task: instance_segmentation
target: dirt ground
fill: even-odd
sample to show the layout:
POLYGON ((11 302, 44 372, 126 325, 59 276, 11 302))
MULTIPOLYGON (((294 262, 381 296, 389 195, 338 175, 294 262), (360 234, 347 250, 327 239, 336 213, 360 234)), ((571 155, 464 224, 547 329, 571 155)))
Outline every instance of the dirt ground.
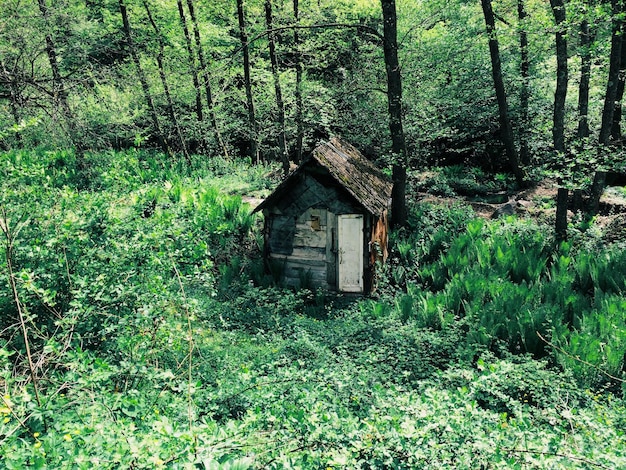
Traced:
MULTIPOLYGON (((513 205, 518 216, 532 218, 538 221, 554 225, 556 210, 556 198, 558 186, 554 181, 545 180, 532 187, 518 192, 512 195, 509 202, 516 201, 513 205)), ((612 239, 626 240, 626 191, 620 187, 606 187, 600 202, 600 211, 594 220, 594 224, 604 232, 607 238, 612 239)), ((492 218, 494 214, 504 204, 493 204, 482 202, 475 202, 462 198, 446 198, 434 196, 426 193, 420 193, 417 201, 449 205, 463 203, 470 205, 478 216, 488 219, 492 218)), ((568 211, 568 219, 571 223, 578 216, 573 211, 568 211)))
MULTIPOLYGON (((553 225, 556 212, 556 197, 558 186, 554 181, 545 180, 530 188, 514 193, 511 198, 518 203, 513 205, 518 216, 532 218, 538 221, 553 225)), ((603 231, 608 239, 626 241, 626 191, 619 187, 607 187, 600 201, 600 212, 594 220, 594 224, 603 231)), ((470 205, 478 216, 489 220, 503 204, 493 204, 482 202, 475 202, 461 197, 449 198, 436 196, 426 193, 418 193, 417 202, 429 202, 435 204, 451 205, 461 203, 470 205)), ((243 201, 249 204, 252 209, 256 208, 263 200, 256 197, 244 196, 243 201)), ((570 222, 580 217, 568 210, 568 218, 570 222)))

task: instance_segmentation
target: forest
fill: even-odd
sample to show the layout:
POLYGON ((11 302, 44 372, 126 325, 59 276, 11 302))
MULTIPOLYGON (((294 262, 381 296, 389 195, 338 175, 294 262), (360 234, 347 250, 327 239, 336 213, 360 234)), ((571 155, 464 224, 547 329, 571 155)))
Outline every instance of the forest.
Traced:
POLYGON ((621 110, 626 82, 626 1, 611 0, 1 0, 0 13, 0 468, 221 469, 626 468, 626 153, 621 110), (317 143, 337 136, 354 146, 393 183, 388 250, 366 295, 351 295, 314 287, 304 274, 296 286, 284 286, 285 272, 265 259, 264 216, 254 209, 311 154, 317 143))

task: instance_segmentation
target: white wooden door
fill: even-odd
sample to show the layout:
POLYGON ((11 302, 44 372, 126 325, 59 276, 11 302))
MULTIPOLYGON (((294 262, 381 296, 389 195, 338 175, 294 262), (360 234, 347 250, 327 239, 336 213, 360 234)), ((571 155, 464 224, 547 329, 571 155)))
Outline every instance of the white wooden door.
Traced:
POLYGON ((363 216, 359 214, 338 215, 338 264, 338 290, 344 292, 363 292, 363 216))

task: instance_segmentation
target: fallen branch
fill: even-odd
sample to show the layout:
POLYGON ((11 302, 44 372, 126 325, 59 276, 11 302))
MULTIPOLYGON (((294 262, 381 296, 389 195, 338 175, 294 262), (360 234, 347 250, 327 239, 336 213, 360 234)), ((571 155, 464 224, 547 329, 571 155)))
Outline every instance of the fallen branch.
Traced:
POLYGON ((28 220, 20 222, 16 226, 15 230, 12 230, 5 208, 3 206, 0 212, 0 229, 6 237, 5 252, 7 271, 10 286, 17 311, 26 351, 28 362, 30 375, 32 380, 37 403, 41 408, 41 402, 35 368, 31 351, 24 309, 20 299, 13 269, 13 250, 15 240, 20 231, 28 222, 28 220))
POLYGON ((571 359, 591 367, 611 379, 622 383, 626 383, 626 380, 612 375, 604 370, 598 366, 591 363, 569 353, 560 347, 552 343, 546 339, 538 332, 535 332, 541 340, 549 346, 553 348, 571 359))
POLYGON ((502 448, 502 450, 511 453, 526 454, 530 454, 546 456, 550 456, 567 459, 571 461, 586 464, 586 465, 606 469, 611 469, 613 468, 590 460, 582 457, 577 457, 560 453, 552 452, 548 452, 536 450, 519 449, 507 448, 502 448))

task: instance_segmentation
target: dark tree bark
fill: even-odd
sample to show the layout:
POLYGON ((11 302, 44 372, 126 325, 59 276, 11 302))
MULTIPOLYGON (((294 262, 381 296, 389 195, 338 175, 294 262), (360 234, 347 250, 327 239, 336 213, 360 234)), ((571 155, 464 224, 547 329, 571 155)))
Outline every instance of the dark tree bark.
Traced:
MULTIPOLYGON (((19 110, 22 106, 21 92, 14 73, 9 71, 6 67, 4 60, 0 57, 0 82, 3 82, 8 89, 9 95, 9 106, 16 126, 20 126, 21 118, 19 110)), ((22 142, 21 134, 19 131, 15 133, 16 142, 21 146, 22 142)))
POLYGON ((202 45, 198 22, 195 14, 195 10, 193 0, 187 0, 187 4, 193 28, 197 55, 200 66, 200 72, 202 76, 212 127, 214 132, 216 141, 221 148, 226 158, 228 158, 228 149, 222 137, 220 129, 218 124, 210 81, 210 76, 207 62, 206 62, 202 45))
POLYGON ((521 118, 519 135, 520 145, 520 163, 527 166, 530 162, 528 146, 529 107, 530 63, 528 49, 528 40, 525 22, 528 16, 525 7, 525 0, 517 0, 519 27, 520 54, 521 58, 520 63, 521 84, 520 99, 520 106, 521 118))
POLYGON ((559 242, 567 240, 567 213, 569 190, 565 188, 558 188, 556 206, 556 211, 555 230, 556 238, 557 242, 559 242))
POLYGON ((191 159, 187 149, 186 143, 175 112, 169 86, 165 72, 163 60, 164 54, 164 42, 160 30, 153 17, 150 9, 147 0, 143 0, 143 4, 150 23, 152 26, 158 41, 159 49, 156 58, 160 77, 167 103, 167 111, 172 125, 175 130, 177 136, 185 159, 188 164, 191 164, 191 159))
POLYGON ((602 116, 602 122, 599 137, 599 143, 603 145, 607 145, 610 138, 618 86, 622 44, 622 30, 623 22, 621 18, 621 13, 623 9, 622 0, 612 0, 612 31, 610 56, 609 73, 602 116))
POLYGON ((278 127, 279 134, 278 135, 279 155, 281 160, 284 174, 288 175, 290 166, 286 139, 285 120, 285 112, 279 73, 279 68, 276 51, 275 42, 275 34, 272 29, 273 28, 272 7, 271 0, 265 0, 265 16, 268 35, 269 50, 272 73, 275 91, 278 127))
MULTIPOLYGON (((623 0, 612 0, 612 29, 609 73, 602 115, 602 121, 599 136, 599 142, 600 146, 608 145, 610 141, 613 118, 618 89, 619 75, 621 59, 621 51, 623 44, 623 25, 622 14, 624 11, 624 5, 623 0)), ((598 212, 600 199, 606 184, 606 172, 602 170, 596 170, 587 207, 587 212, 590 216, 594 215, 598 212)))
POLYGON ((119 7, 123 22, 124 33, 131 57, 135 65, 146 103, 148 106, 149 112, 157 139, 162 150, 171 155, 172 153, 160 125, 157 112, 154 103, 146 77, 141 65, 134 43, 126 6, 124 0, 118 0, 119 7))
POLYGON ((407 153, 402 118, 402 89, 401 74, 398 56, 396 8, 395 0, 381 0, 383 17, 384 39, 383 44, 387 78, 387 88, 389 123, 394 159, 392 171, 393 186, 392 197, 392 209, 391 226, 398 227, 406 225, 408 219, 406 201, 406 175, 407 153))
POLYGON ((620 70, 618 76, 618 82, 611 131, 611 137, 614 142, 620 142, 622 138, 621 130, 622 108, 622 102, 624 94, 626 77, 626 45, 622 37, 622 42, 620 62, 620 70))
POLYGON ((511 168, 516 178, 517 183, 521 186, 526 186, 524 174, 519 164, 519 160, 514 140, 513 130, 510 120, 506 93, 502 73, 498 42, 495 29, 495 20, 491 0, 481 0, 482 7, 485 19, 487 33, 489 38, 489 46, 492 65, 492 73, 499 111, 499 118, 501 129, 502 140, 508 157, 511 168))
POLYGON ((249 154, 253 162, 258 162, 259 158, 258 151, 258 144, 257 142, 258 134, 252 90, 251 75, 251 70, 249 52, 249 43, 246 28, 245 14, 244 9, 243 0, 237 0, 237 8, 240 36, 240 40, 242 45, 244 80, 246 95, 249 126, 249 146, 250 144, 249 154))
MULTIPOLYGON (((296 140, 295 159, 296 163, 301 163, 302 157, 304 136, 303 113, 302 85, 303 71, 300 47, 300 39, 298 31, 296 27, 293 32, 294 39, 295 57, 296 82, 295 87, 295 101, 296 107, 295 111, 296 131, 296 140)), ((299 4, 298 0, 293 0, 293 5, 295 25, 298 26, 299 20, 299 4)))
POLYGON ((564 128, 565 112, 565 105, 568 81, 567 44, 566 13, 564 0, 550 0, 550 2, 556 26, 556 45, 557 75, 553 114, 553 146, 556 151, 562 153, 565 151, 565 132, 564 128))
POLYGON ((194 53, 190 34, 183 5, 182 0, 177 0, 177 5, 180 19, 184 34, 189 66, 189 71, 192 77, 192 82, 195 90, 196 112, 197 120, 202 123, 203 119, 203 108, 197 66, 196 68, 194 53))
POLYGON ((578 124, 577 135, 578 139, 583 139, 589 137, 590 133, 588 116, 589 104, 589 94, 591 70, 591 46, 594 34, 588 20, 585 17, 581 22, 579 35, 580 45, 580 53, 581 65, 579 89, 578 102, 578 124))
MULTIPOLYGON (((50 65, 52 73, 52 77, 53 97, 60 107, 67 127, 70 140, 75 149, 79 169, 83 169, 84 165, 84 148, 80 139, 78 139, 76 122, 68 102, 68 93, 61 75, 58 65, 56 47, 53 38, 48 32, 45 37, 46 52, 50 65)), ((44 0, 38 0, 38 7, 47 27, 50 25, 50 21, 48 9, 44 0)))
POLYGON ((598 213, 599 209, 599 203, 604 189, 606 185, 606 171, 595 171, 594 177, 587 206, 587 214, 592 216, 598 213))

